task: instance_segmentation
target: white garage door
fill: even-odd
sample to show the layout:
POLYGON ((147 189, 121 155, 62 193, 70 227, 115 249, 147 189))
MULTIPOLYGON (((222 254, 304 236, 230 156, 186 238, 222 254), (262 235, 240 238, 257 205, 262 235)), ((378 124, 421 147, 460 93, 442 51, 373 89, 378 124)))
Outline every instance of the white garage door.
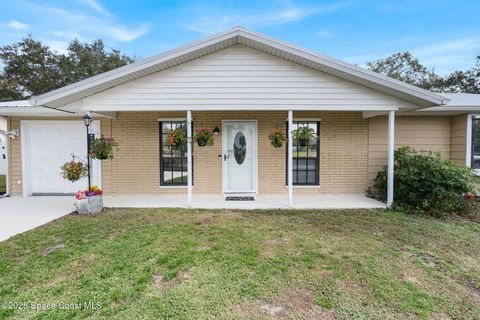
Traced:
MULTIPOLYGON (((73 183, 62 178, 60 168, 64 163, 72 159, 72 154, 86 161, 86 129, 82 121, 73 120, 69 121, 29 121, 21 121, 22 133, 21 137, 22 141, 24 184, 24 194, 29 195, 68 194, 76 193, 79 190, 87 188, 88 184, 87 177, 73 183)), ((101 182, 101 168, 99 160, 94 160, 92 168, 93 173, 92 185, 100 186, 101 182)), ((100 127, 98 122, 92 122, 91 130, 96 136, 100 134, 100 127)))

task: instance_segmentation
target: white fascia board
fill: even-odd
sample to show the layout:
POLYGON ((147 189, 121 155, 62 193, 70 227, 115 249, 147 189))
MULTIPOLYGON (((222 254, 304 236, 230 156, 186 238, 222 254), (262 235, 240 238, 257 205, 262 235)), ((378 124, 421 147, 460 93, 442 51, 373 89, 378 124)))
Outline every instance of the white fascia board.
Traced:
POLYGON ((297 111, 356 111, 360 112, 365 111, 396 111, 400 108, 393 106, 354 106, 350 105, 340 106, 317 106, 313 105, 309 106, 290 106, 286 105, 278 106, 280 105, 254 106, 235 105, 223 106, 206 105, 188 106, 170 106, 160 107, 156 105, 133 106, 115 106, 113 110, 104 106, 83 106, 82 111, 100 112, 141 111, 186 111, 190 110, 193 111, 286 111, 290 110, 297 111))
POLYGON ((414 112, 419 113, 426 113, 445 112, 479 112, 480 114, 480 106, 464 106, 466 107, 458 106, 454 106, 450 107, 447 105, 448 106, 443 106, 433 107, 415 110, 414 112))
POLYGON ((30 100, 19 100, 15 101, 10 101, 0 102, 0 107, 33 107, 34 105, 34 101, 30 100))

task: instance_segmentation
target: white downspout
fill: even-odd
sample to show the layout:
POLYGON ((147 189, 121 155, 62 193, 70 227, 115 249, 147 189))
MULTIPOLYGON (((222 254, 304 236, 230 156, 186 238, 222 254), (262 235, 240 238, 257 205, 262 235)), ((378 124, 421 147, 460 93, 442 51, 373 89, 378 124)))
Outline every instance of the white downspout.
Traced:
POLYGON ((389 111, 388 120, 388 136, 387 151, 388 155, 387 164, 387 207, 390 208, 393 203, 394 199, 394 133, 395 115, 395 111, 389 111))
POLYGON ((289 109, 288 114, 288 131, 287 136, 290 138, 288 142, 288 170, 287 168, 288 176, 288 205, 289 207, 293 207, 293 156, 293 141, 292 137, 293 125, 293 111, 289 109))
POLYGON ((472 165, 471 161, 472 157, 472 139, 473 119, 473 114, 467 114, 467 120, 466 135, 465 164, 467 167, 471 167, 472 165))
POLYGON ((191 110, 188 110, 187 113, 187 170, 188 180, 187 203, 187 207, 190 208, 192 207, 192 183, 193 179, 192 174, 193 170, 192 169, 192 145, 191 141, 192 135, 192 114, 191 110))

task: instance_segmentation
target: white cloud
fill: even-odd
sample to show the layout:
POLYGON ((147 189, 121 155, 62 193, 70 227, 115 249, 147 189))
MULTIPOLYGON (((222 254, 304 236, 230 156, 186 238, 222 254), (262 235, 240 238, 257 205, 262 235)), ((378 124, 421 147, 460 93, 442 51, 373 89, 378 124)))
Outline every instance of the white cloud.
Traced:
POLYGON ((111 13, 102 6, 98 1, 94 0, 76 0, 79 2, 102 14, 107 15, 111 15, 111 13))
MULTIPOLYGON (((23 0, 19 0, 27 10, 38 13, 38 16, 45 19, 45 25, 51 26, 50 30, 44 32, 54 37, 63 39, 70 38, 69 40, 74 38, 83 39, 93 39, 102 38, 107 41, 110 40, 115 41, 130 42, 151 31, 148 23, 142 23, 135 27, 129 27, 117 22, 114 16, 96 0, 77 0, 95 11, 95 13, 87 13, 80 10, 72 11, 67 10, 60 7, 54 7, 42 5, 23 0)), ((45 39, 55 41, 59 39, 45 39)))
POLYGON ((282 8, 278 9, 278 4, 273 8, 267 9, 261 13, 230 11, 226 12, 220 11, 216 8, 203 8, 195 10, 195 12, 208 12, 211 14, 202 16, 190 18, 190 21, 183 24, 183 28, 193 31, 205 34, 210 34, 224 30, 236 25, 240 25, 253 28, 260 27, 281 25, 303 20, 308 17, 331 12, 355 5, 356 1, 338 1, 332 3, 314 6, 292 6, 288 3, 282 8))
POLYGON ((150 31, 148 24, 142 24, 140 27, 134 30, 125 28, 126 27, 109 25, 103 27, 103 33, 109 36, 114 39, 127 42, 132 41, 145 34, 150 31))
POLYGON ((326 30, 321 30, 317 32, 317 36, 323 38, 334 38, 334 36, 330 31, 326 30))
POLYGON ((68 52, 67 49, 69 45, 69 42, 67 41, 53 40, 46 40, 45 43, 49 48, 59 53, 65 54, 68 52))
POLYGON ((16 30, 27 30, 31 27, 26 23, 24 23, 14 20, 12 20, 7 23, 7 27, 12 28, 16 30))

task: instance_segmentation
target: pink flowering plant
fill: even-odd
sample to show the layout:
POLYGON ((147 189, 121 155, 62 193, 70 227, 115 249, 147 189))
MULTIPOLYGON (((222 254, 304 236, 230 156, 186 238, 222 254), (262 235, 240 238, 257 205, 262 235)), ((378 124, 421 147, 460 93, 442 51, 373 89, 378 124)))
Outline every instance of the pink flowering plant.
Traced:
POLYGON ((102 135, 101 136, 101 137, 93 140, 90 147, 90 156, 94 159, 98 159, 102 160, 109 159, 113 159, 113 154, 112 152, 114 148, 118 151, 118 145, 113 138, 107 138, 102 135))
POLYGON ((88 176, 88 170, 87 166, 84 162, 79 160, 79 161, 72 160, 70 161, 65 163, 61 168, 61 174, 63 178, 69 181, 74 182, 79 180, 88 176))
POLYGON ((103 192, 99 187, 95 186, 91 186, 90 189, 82 190, 78 191, 75 196, 76 200, 80 200, 87 199, 87 197, 98 196, 103 194, 103 192))

